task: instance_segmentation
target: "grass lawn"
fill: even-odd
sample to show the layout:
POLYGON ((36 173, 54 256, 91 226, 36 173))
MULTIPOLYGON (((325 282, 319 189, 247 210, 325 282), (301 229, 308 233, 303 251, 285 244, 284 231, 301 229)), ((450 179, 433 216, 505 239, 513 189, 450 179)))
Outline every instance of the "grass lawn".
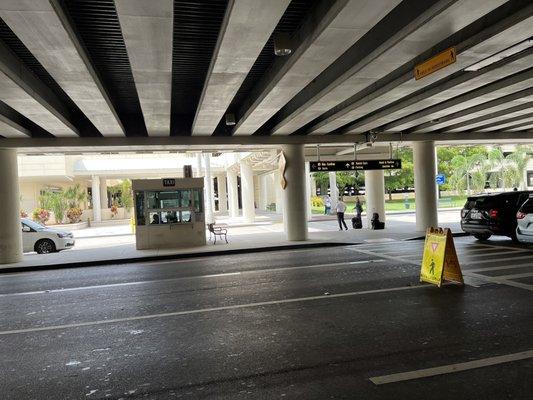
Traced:
MULTIPOLYGON (((400 211, 415 210, 416 206, 415 199, 408 199, 407 202, 409 208, 407 208, 404 199, 396 199, 390 201, 386 199, 385 206, 385 211, 400 211)), ((451 196, 447 197, 444 197, 439 200, 439 209, 444 209, 448 208, 461 207, 463 206, 466 200, 466 196, 451 196)), ((324 207, 312 207, 312 214, 324 214, 324 207)), ((355 202, 347 202, 347 213, 354 213, 355 202)), ((363 212, 367 211, 366 210, 366 206, 363 202, 363 212)))

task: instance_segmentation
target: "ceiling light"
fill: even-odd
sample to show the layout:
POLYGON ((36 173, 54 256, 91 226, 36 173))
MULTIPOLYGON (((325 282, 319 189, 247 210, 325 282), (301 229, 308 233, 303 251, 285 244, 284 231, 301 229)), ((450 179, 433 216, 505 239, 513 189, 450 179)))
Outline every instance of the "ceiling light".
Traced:
POLYGON ((533 39, 530 38, 506 49, 499 52, 464 69, 466 71, 477 71, 492 64, 511 56, 529 48, 533 45, 533 39))
POLYGON ((288 34, 286 33, 281 32, 274 35, 274 52, 276 56, 286 56, 291 54, 292 50, 290 43, 290 39, 288 34))

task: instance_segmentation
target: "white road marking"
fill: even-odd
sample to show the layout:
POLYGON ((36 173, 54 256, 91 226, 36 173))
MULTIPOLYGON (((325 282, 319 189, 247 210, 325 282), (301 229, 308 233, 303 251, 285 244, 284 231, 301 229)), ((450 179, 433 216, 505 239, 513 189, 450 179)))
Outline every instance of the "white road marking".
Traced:
POLYGON ((291 267, 285 267, 261 269, 236 272, 214 274, 182 277, 153 280, 138 281, 107 284, 86 286, 66 288, 23 292, 7 293, 0 293, 0 297, 20 296, 46 294, 96 289, 129 286, 134 286, 162 282, 168 282, 191 279, 213 278, 249 274, 289 271, 301 269, 308 269, 334 267, 355 265, 369 263, 367 264, 384 262, 386 260, 362 260, 358 261, 310 265, 291 267))
POLYGON ((467 271, 463 275, 468 275, 479 279, 484 281, 493 283, 506 285, 531 291, 533 291, 533 285, 512 281, 514 280, 501 279, 498 277, 494 277, 475 273, 467 271))
POLYGON ((522 352, 487 358, 461 363, 452 364, 443 366, 393 374, 374 377, 369 378, 375 385, 379 385, 410 380, 423 378, 469 370, 506 363, 532 358, 533 356, 533 350, 528 350, 522 352))
POLYGON ((476 272, 491 271, 496 270, 511 269, 516 268, 533 267, 533 263, 526 263, 522 264, 513 264, 494 267, 468 269, 467 272, 476 272))
POLYGON ((415 286, 407 286, 351 292, 314 296, 250 303, 190 310, 172 312, 121 318, 103 320, 59 325, 29 328, 12 330, 0 331, 0 336, 37 332, 58 330, 88 326, 103 325, 124 322, 163 318, 197 314, 219 311, 250 308, 273 305, 294 303, 328 299, 358 296, 381 293, 403 291, 423 288, 432 289, 432 287, 427 285, 417 285, 415 286))
POLYGON ((493 276, 493 278, 498 278, 496 279, 503 280, 516 279, 529 277, 533 276, 533 272, 529 272, 525 273, 515 274, 503 275, 493 276))

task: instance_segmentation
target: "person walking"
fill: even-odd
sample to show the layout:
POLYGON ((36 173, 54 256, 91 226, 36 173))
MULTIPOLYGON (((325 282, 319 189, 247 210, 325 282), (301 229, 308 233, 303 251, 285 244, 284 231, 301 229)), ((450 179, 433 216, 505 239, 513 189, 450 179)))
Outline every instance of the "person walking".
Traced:
POLYGON ((328 195, 327 194, 324 198, 324 204, 325 208, 324 211, 324 215, 329 215, 331 211, 331 205, 332 205, 330 196, 328 195))
POLYGON ((347 206, 346 205, 342 200, 342 198, 339 198, 336 208, 338 224, 339 224, 340 231, 343 231, 343 225, 345 229, 348 230, 348 228, 345 222, 344 218, 344 214, 346 210, 347 206))

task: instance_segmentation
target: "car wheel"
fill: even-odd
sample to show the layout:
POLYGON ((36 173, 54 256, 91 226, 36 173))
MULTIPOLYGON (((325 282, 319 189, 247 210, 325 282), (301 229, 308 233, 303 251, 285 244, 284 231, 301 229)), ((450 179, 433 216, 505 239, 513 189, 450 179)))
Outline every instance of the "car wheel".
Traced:
POLYGON ((487 240, 493 235, 489 234, 474 234, 473 236, 478 240, 483 241, 487 240))
POLYGON ((38 241, 35 245, 35 251, 39 254, 46 254, 51 253, 56 251, 56 250, 54 242, 48 239, 43 239, 38 241))

